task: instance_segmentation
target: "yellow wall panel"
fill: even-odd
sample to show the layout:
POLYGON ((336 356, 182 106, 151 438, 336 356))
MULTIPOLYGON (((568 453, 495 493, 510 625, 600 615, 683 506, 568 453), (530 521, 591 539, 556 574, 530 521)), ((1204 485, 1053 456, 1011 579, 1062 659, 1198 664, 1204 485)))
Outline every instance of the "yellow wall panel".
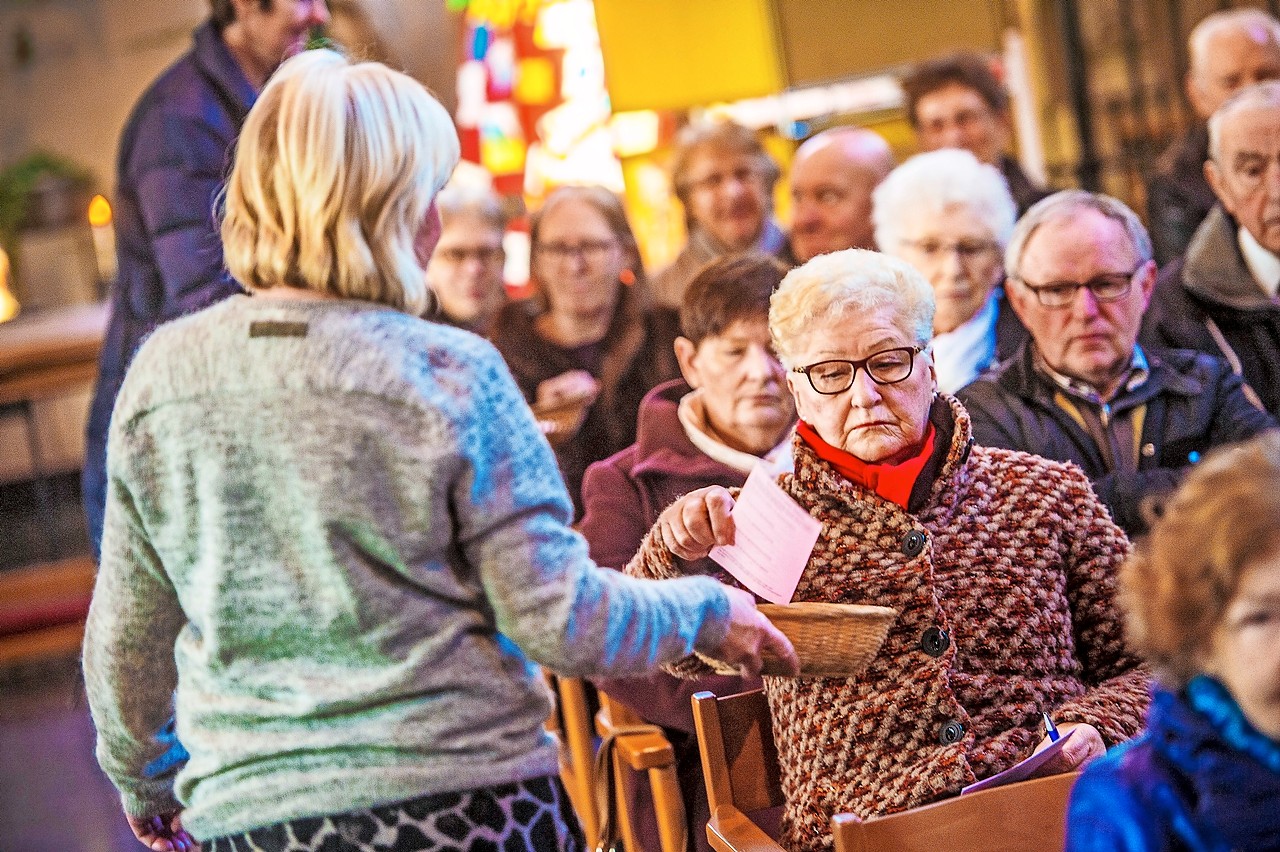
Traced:
POLYGON ((595 0, 596 16, 605 63, 606 78, 614 111, 653 109, 683 109, 698 105, 778 93, 785 86, 769 0, 595 0))
POLYGON ((875 73, 960 49, 994 52, 1000 48, 1001 10, 997 0, 818 0, 777 0, 778 17, 789 85, 795 87, 875 73))

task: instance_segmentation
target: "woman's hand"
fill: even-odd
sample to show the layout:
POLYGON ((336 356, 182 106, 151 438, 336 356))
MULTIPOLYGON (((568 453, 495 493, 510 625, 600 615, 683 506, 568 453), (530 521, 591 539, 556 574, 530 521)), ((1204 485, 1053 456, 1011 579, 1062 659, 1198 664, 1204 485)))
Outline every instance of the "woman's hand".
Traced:
POLYGON ((735 502, 727 490, 720 486, 710 486, 690 492, 665 509, 660 515, 657 522, 664 545, 676 556, 689 561, 704 558, 715 545, 733 544, 735 529, 731 511, 735 502))
POLYGON ((800 662, 791 642, 756 607, 754 596, 743 590, 726 586, 725 591, 730 601, 730 624, 728 633, 720 647, 709 653, 717 659, 739 667, 744 676, 757 675, 760 671, 763 663, 762 656, 766 653, 782 662, 789 674, 795 675, 799 673, 800 662))
POLYGON ((185 830, 181 825, 180 812, 173 812, 148 818, 140 818, 126 814, 126 819, 131 829, 137 838, 144 846, 156 852, 199 852, 200 846, 185 830))
MULTIPOLYGON (((1058 754, 1034 772, 1033 777, 1042 777, 1081 770, 1089 761, 1104 754, 1106 749, 1101 734, 1094 726, 1084 723, 1066 723, 1058 726, 1059 738, 1065 737, 1069 732, 1074 731, 1074 735, 1058 754)), ((1034 753, 1038 753, 1051 745, 1053 741, 1047 735, 1037 746, 1034 753)))
POLYGON ((599 383, 591 374, 584 370, 572 370, 543 381, 537 386, 534 405, 538 407, 551 408, 571 404, 589 406, 596 398, 600 389, 599 383))
POLYGON ((532 408, 541 430, 553 447, 559 447, 575 436, 579 432, 600 389, 599 382, 587 372, 582 370, 572 370, 541 382, 536 391, 536 399, 532 408))

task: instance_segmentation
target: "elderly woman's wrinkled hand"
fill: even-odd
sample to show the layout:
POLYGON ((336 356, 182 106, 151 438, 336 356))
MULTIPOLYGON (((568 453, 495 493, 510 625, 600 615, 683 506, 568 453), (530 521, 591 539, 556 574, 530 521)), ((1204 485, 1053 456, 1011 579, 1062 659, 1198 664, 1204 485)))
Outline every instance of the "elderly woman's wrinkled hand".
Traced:
POLYGON ((705 558, 715 545, 731 545, 734 541, 734 523, 731 513, 735 501, 728 490, 720 486, 710 486, 690 492, 669 506, 660 515, 657 522, 663 543, 673 554, 687 561, 705 558))
POLYGON ((730 623, 729 630, 721 646, 712 653, 716 659, 738 666, 744 676, 757 675, 761 670, 764 656, 768 656, 781 661, 789 674, 799 674, 800 662, 797 654, 788 638, 757 609, 754 596, 744 590, 725 586, 725 590, 730 602, 730 623))
MULTIPOLYGON (((1057 730, 1060 738, 1065 737, 1070 732, 1074 731, 1074 735, 1058 754, 1034 772, 1035 778, 1082 770, 1086 764, 1095 758, 1103 755, 1106 750, 1101 734, 1094 726, 1084 723, 1068 723, 1058 725, 1057 730)), ((1034 753, 1038 753, 1051 745, 1054 741, 1047 736, 1037 746, 1034 753)))

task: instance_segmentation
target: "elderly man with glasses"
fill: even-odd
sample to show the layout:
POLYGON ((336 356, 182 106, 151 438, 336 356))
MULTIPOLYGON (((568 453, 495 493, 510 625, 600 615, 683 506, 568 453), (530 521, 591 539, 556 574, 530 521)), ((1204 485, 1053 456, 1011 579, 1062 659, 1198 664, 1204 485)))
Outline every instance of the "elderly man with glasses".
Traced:
POLYGON ((1131 535, 1145 531, 1144 498, 1174 489, 1185 470, 1212 447, 1245 439, 1277 423, 1250 401, 1228 363, 1208 355, 1180 350, 1145 350, 1135 341, 1157 277, 1150 238, 1134 212, 1109 196, 1068 190, 1036 204, 1018 223, 1006 251, 1006 296, 1032 338, 1014 356, 959 392, 971 415, 975 439, 980 444, 1028 451, 1051 459, 1076 462, 1085 472, 1118 524, 1131 535))
POLYGON ((1280 164, 1280 81, 1268 81, 1241 91, 1215 112, 1209 122, 1210 156, 1204 170, 1219 202, 1196 232, 1185 255, 1162 269, 1148 315, 1144 319, 1142 341, 1157 345, 1193 349, 1224 357, 1265 409, 1280 417, 1280 164))

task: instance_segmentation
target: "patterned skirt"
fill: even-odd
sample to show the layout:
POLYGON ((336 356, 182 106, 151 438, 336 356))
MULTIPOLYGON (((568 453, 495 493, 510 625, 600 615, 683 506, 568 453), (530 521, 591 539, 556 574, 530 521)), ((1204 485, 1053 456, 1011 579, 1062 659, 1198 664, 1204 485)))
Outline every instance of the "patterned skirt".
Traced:
POLYGON ((421 852, 425 850, 468 852, 583 852, 586 843, 559 777, 548 777, 455 793, 431 795, 409 801, 330 816, 294 820, 202 842, 203 852, 421 852))

